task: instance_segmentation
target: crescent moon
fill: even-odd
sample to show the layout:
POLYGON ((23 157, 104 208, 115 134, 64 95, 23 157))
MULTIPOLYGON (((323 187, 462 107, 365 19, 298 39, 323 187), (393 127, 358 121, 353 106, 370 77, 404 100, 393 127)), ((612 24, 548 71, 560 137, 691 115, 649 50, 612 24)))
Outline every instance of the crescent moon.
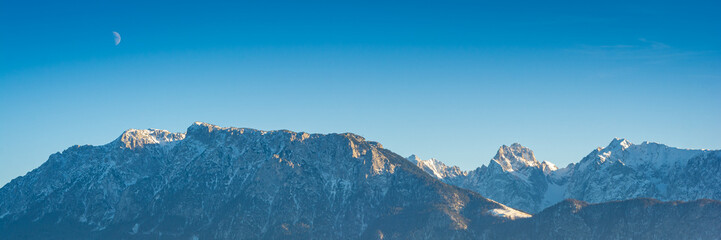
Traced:
POLYGON ((114 37, 114 43, 117 47, 121 41, 121 37, 119 33, 114 31, 112 33, 114 37))

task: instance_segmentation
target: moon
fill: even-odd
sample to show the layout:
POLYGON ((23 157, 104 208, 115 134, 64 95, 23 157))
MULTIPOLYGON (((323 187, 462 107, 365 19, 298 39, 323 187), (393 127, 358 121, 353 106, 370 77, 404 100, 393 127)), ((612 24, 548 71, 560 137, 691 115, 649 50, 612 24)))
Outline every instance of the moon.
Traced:
POLYGON ((114 37, 114 43, 117 47, 121 41, 121 37, 119 33, 114 31, 112 33, 114 37))

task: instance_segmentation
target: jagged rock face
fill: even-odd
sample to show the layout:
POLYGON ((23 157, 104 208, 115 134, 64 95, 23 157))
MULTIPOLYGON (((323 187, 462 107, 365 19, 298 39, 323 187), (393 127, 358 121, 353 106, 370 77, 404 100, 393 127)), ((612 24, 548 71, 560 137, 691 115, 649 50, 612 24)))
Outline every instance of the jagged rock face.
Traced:
POLYGON ((498 164, 504 171, 508 172, 512 172, 528 168, 540 166, 540 163, 536 160, 535 156, 531 150, 518 144, 519 143, 515 143, 510 146, 503 145, 497 152, 497 153, 492 160, 492 164, 498 164))
MULTIPOLYGON (((593 203, 638 198, 654 198, 666 201, 681 200, 687 201, 706 198, 721 200, 721 163, 721 151, 678 149, 655 143, 644 143, 635 145, 623 139, 614 139, 607 147, 596 149, 578 163, 559 169, 549 162, 537 162, 531 150, 520 145, 502 146, 488 165, 466 173, 462 171, 448 177, 440 177, 436 174, 431 174, 447 183, 473 190, 484 196, 511 207, 530 213, 535 213, 564 199, 577 199, 593 203)), ((451 168, 436 160, 436 171, 444 172, 451 168)))
POLYGON ((547 162, 538 162, 531 150, 515 142, 510 146, 503 145, 491 160, 488 166, 482 166, 472 171, 467 172, 461 171, 457 166, 449 167, 436 159, 426 160, 421 160, 414 156, 408 158, 425 171, 447 183, 475 191, 486 197, 520 210, 532 213, 540 211, 543 207, 545 194, 548 187, 547 174, 556 169, 554 165, 547 162))
POLYGON ((473 192, 444 184, 421 171, 403 158, 354 134, 313 134, 278 131, 268 132, 250 129, 224 128, 202 123, 197 123, 188 128, 187 134, 174 134, 157 130, 130 130, 112 143, 102 146, 76 146, 52 155, 46 163, 24 176, 13 180, 0 190, 0 231, 5 239, 244 239, 314 238, 331 239, 368 238, 407 238, 420 239, 469 238, 485 231, 491 223, 502 222, 514 217, 514 210, 484 198, 473 192))
POLYGON ((547 188, 546 178, 541 163, 537 161, 532 151, 516 143, 509 146, 502 146, 498 151, 496 155, 490 162, 488 167, 482 167, 468 173, 468 177, 459 186, 473 190, 488 198, 501 202, 520 210, 533 213, 541 209, 540 205, 545 192, 547 188))
POLYGON ((718 239, 721 234, 721 202, 707 199, 688 202, 663 202, 652 199, 635 199, 629 200, 596 204, 591 204, 576 200, 566 200, 546 209, 530 218, 500 224, 487 235, 493 239, 653 239, 718 239))

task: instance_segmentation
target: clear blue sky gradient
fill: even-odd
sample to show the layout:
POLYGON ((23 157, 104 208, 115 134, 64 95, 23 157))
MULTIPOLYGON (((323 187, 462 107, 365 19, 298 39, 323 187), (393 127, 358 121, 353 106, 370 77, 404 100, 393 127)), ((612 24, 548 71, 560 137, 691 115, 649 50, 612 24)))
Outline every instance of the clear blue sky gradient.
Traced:
POLYGON ((77 144, 101 145, 112 141, 128 128, 157 128, 183 132, 195 120, 226 126, 317 132, 354 132, 403 155, 417 154, 423 158, 433 157, 468 170, 487 163, 500 145, 518 142, 534 150, 538 158, 562 166, 579 160, 596 147, 605 145, 617 136, 636 142, 654 141, 681 148, 721 148, 721 13, 719 1, 670 1, 528 2, 479 3, 475 1, 266 1, 229 3, 212 1, 30 1, 1 0, 0 9, 0 186, 38 166, 51 154, 77 144), (122 43, 114 46, 112 30, 122 34, 122 43))

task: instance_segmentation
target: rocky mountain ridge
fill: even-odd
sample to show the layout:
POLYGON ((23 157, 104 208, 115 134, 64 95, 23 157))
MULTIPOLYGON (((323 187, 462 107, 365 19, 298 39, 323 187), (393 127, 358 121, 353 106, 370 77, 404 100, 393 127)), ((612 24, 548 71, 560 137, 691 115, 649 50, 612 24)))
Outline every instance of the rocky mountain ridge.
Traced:
POLYGON ((0 234, 2 239, 227 239, 326 238, 333 239, 366 238, 402 238, 435 239, 448 237, 469 238, 487 230, 491 224, 530 216, 469 191, 442 183, 377 143, 353 134, 313 134, 284 131, 265 131, 241 128, 224 128, 204 123, 195 123, 183 134, 157 130, 128 130, 112 143, 101 146, 74 146, 60 153, 53 154, 46 163, 22 177, 16 178, 0 190, 0 234))

